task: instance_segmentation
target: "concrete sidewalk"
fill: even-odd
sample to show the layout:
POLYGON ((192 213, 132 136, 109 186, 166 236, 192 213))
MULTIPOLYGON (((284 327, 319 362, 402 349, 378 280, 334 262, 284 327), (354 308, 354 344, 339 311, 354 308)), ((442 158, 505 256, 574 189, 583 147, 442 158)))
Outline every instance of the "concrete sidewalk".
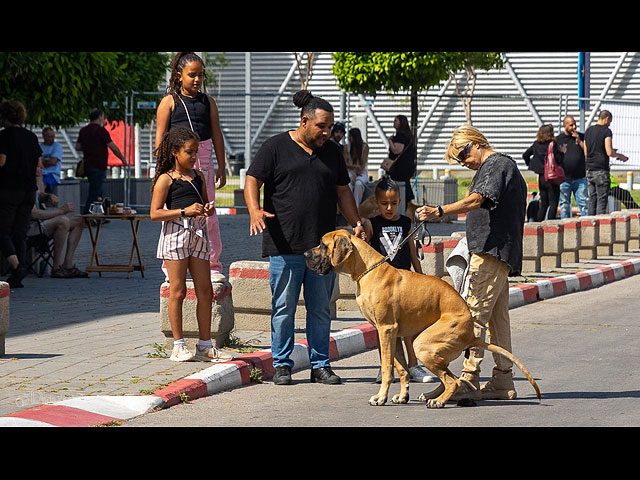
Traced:
MULTIPOLYGON (((0 358, 0 426, 86 426, 123 421, 157 408, 165 408, 182 401, 249 384, 252 368, 260 368, 265 379, 271 376, 269 332, 233 330, 231 350, 237 361, 221 364, 173 363, 161 346, 164 342, 159 320, 159 288, 164 279, 155 251, 160 225, 148 221, 142 223, 139 238, 145 266, 145 278, 135 271, 128 280, 122 273, 94 274, 88 279, 60 279, 28 277, 23 281, 25 288, 11 290, 11 320, 6 342, 6 354, 0 358), (256 350, 249 353, 243 347, 249 346, 256 350)), ((512 308, 546 298, 595 287, 640 273, 640 250, 576 264, 569 264, 554 271, 513 279, 510 295, 512 308)), ((375 331, 364 320, 359 312, 340 312, 332 324, 332 358, 340 358, 375 347, 375 331)), ((248 236, 248 215, 219 216, 224 245, 222 259, 226 274, 231 263, 240 260, 261 260, 261 238, 248 236)), ((103 228, 99 256, 104 264, 129 256, 131 234, 128 222, 115 220, 103 228)), ((296 365, 308 369, 303 319, 297 326, 296 365)), ((446 235, 465 229, 464 221, 447 224, 428 224, 429 230, 433 236, 446 235)), ((77 264, 81 269, 87 266, 91 251, 88 234, 84 235, 76 256, 77 264)))

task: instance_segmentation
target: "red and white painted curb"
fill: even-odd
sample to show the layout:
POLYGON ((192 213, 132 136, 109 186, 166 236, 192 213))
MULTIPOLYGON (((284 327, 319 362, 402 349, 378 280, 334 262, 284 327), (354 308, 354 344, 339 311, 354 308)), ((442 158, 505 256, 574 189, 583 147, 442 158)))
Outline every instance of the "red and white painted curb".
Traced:
MULTIPOLYGON (((139 396, 84 396, 44 405, 0 417, 0 426, 39 426, 82 427, 113 424, 128 420, 158 409, 167 408, 187 400, 191 400, 250 384, 251 371, 255 368, 260 369, 262 379, 272 378, 274 371, 271 351, 267 349, 241 355, 228 362, 216 364, 176 382, 149 395, 139 396)), ((541 280, 534 283, 517 285, 510 288, 510 309, 550 298, 597 287, 640 273, 640 257, 629 260, 587 270, 578 273, 541 280)), ((377 331, 372 325, 366 323, 346 329, 330 334, 330 359, 334 360, 375 348, 377 344, 377 331)), ((308 346, 305 339, 295 343, 292 358, 295 364, 294 370, 309 368, 308 346)))

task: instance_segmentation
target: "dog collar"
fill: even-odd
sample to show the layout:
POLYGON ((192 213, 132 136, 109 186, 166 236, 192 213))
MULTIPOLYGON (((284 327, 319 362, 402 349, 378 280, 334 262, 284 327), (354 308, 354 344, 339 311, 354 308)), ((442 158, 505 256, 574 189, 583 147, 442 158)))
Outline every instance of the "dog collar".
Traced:
POLYGON ((379 266, 385 263, 388 258, 388 256, 387 256, 380 261, 368 268, 356 277, 353 280, 357 282, 365 276, 365 275, 379 266))

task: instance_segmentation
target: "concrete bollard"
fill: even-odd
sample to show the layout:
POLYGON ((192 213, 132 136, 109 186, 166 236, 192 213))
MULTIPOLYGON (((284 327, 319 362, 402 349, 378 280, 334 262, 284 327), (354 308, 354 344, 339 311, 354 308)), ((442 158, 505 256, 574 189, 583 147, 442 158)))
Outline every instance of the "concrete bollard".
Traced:
POLYGON ((613 248, 615 240, 615 236, 616 232, 615 227, 615 222, 613 218, 610 214, 601 214, 596 216, 599 220, 599 242, 597 246, 597 253, 598 257, 613 255, 613 248))
POLYGON ((5 344, 6 334, 8 333, 10 322, 10 287, 8 283, 0 281, 0 356, 5 355, 5 344))
POLYGON ((442 248, 443 268, 441 278, 448 280, 446 277, 450 277, 448 271, 446 267, 446 261, 450 254, 455 249, 459 242, 461 237, 452 235, 450 236, 436 236, 432 237, 432 242, 438 242, 442 243, 442 248))
POLYGON ((613 253, 623 253, 629 251, 630 229, 630 217, 626 210, 613 212, 610 214, 614 220, 615 236, 615 240, 613 244, 613 253))
MULTIPOLYGON (((269 261, 239 261, 231 264, 229 271, 229 280, 233 288, 233 303, 236 328, 245 330, 264 331, 271 331, 271 313, 272 295, 269 280, 269 261)), ((330 306, 332 319, 336 319, 337 303, 339 296, 339 279, 340 275, 336 275, 330 306)), ((302 290, 295 315, 296 318, 306 318, 306 312, 304 305, 304 293, 302 290)))
POLYGON ((630 222, 630 234, 628 246, 629 251, 636 250, 640 249, 640 210, 635 209, 631 210, 627 210, 629 216, 630 222))
POLYGON ((441 240, 440 241, 432 239, 431 243, 428 246, 423 244, 423 259, 420 261, 423 274, 435 276, 441 278, 443 277, 445 269, 444 268, 444 246, 445 242, 441 240))
MULTIPOLYGON (((221 348, 229 338, 229 334, 234 327, 234 315, 233 302, 231 293, 232 287, 228 281, 224 283, 213 283, 213 300, 211 318, 211 338, 216 348, 221 348)), ((182 315, 183 335, 188 347, 193 350, 199 337, 199 331, 196 313, 197 299, 192 279, 188 279, 186 283, 187 292, 183 304, 182 315)), ((169 282, 164 282, 160 289, 160 306, 161 330, 165 337, 165 348, 170 350, 173 346, 173 337, 168 312, 168 306, 170 286, 169 282)))
POLYGON ((541 257, 543 250, 543 232, 542 225, 538 222, 529 222, 524 224, 523 241, 523 250, 522 273, 541 272, 541 257))
POLYGON ((578 218, 568 218, 559 220, 559 222, 564 226, 563 241, 563 248, 561 256, 561 260, 562 264, 571 263, 575 263, 579 261, 579 250, 581 246, 581 225, 578 218))
POLYGON ((549 220, 541 222, 543 234, 543 245, 542 254, 540 260, 540 265, 542 270, 547 269, 559 268, 562 263, 562 257, 564 237, 564 225, 555 220, 549 220))
POLYGON ((357 285, 350 275, 342 274, 338 274, 338 297, 336 301, 336 308, 340 311, 359 311, 359 307, 355 299, 357 285))
POLYGON ((581 246, 579 249, 579 260, 589 260, 598 258, 597 251, 597 247, 599 243, 599 219, 593 216, 586 216, 584 217, 580 217, 581 233, 581 246))

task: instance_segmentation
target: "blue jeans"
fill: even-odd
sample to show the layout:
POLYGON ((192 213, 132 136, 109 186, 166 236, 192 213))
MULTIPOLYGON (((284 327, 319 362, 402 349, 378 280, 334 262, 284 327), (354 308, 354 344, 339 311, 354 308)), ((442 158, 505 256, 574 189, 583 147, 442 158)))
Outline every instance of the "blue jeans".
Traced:
POLYGON ((293 367, 294 362, 289 358, 294 348, 295 339, 294 328, 295 313, 302 285, 304 285, 304 300, 307 313, 306 322, 306 331, 309 350, 309 358, 312 368, 330 367, 329 351, 331 319, 330 310, 330 303, 335 277, 334 271, 324 276, 316 274, 307 268, 304 255, 283 255, 281 256, 271 256, 269 267, 272 299, 271 329, 273 366, 286 366, 293 367))
POLYGON ((587 202, 588 198, 587 194, 588 188, 586 177, 575 179, 568 179, 560 185, 560 199, 559 199, 561 218, 563 219, 572 217, 571 205, 571 197, 573 192, 581 216, 587 216, 587 202))

